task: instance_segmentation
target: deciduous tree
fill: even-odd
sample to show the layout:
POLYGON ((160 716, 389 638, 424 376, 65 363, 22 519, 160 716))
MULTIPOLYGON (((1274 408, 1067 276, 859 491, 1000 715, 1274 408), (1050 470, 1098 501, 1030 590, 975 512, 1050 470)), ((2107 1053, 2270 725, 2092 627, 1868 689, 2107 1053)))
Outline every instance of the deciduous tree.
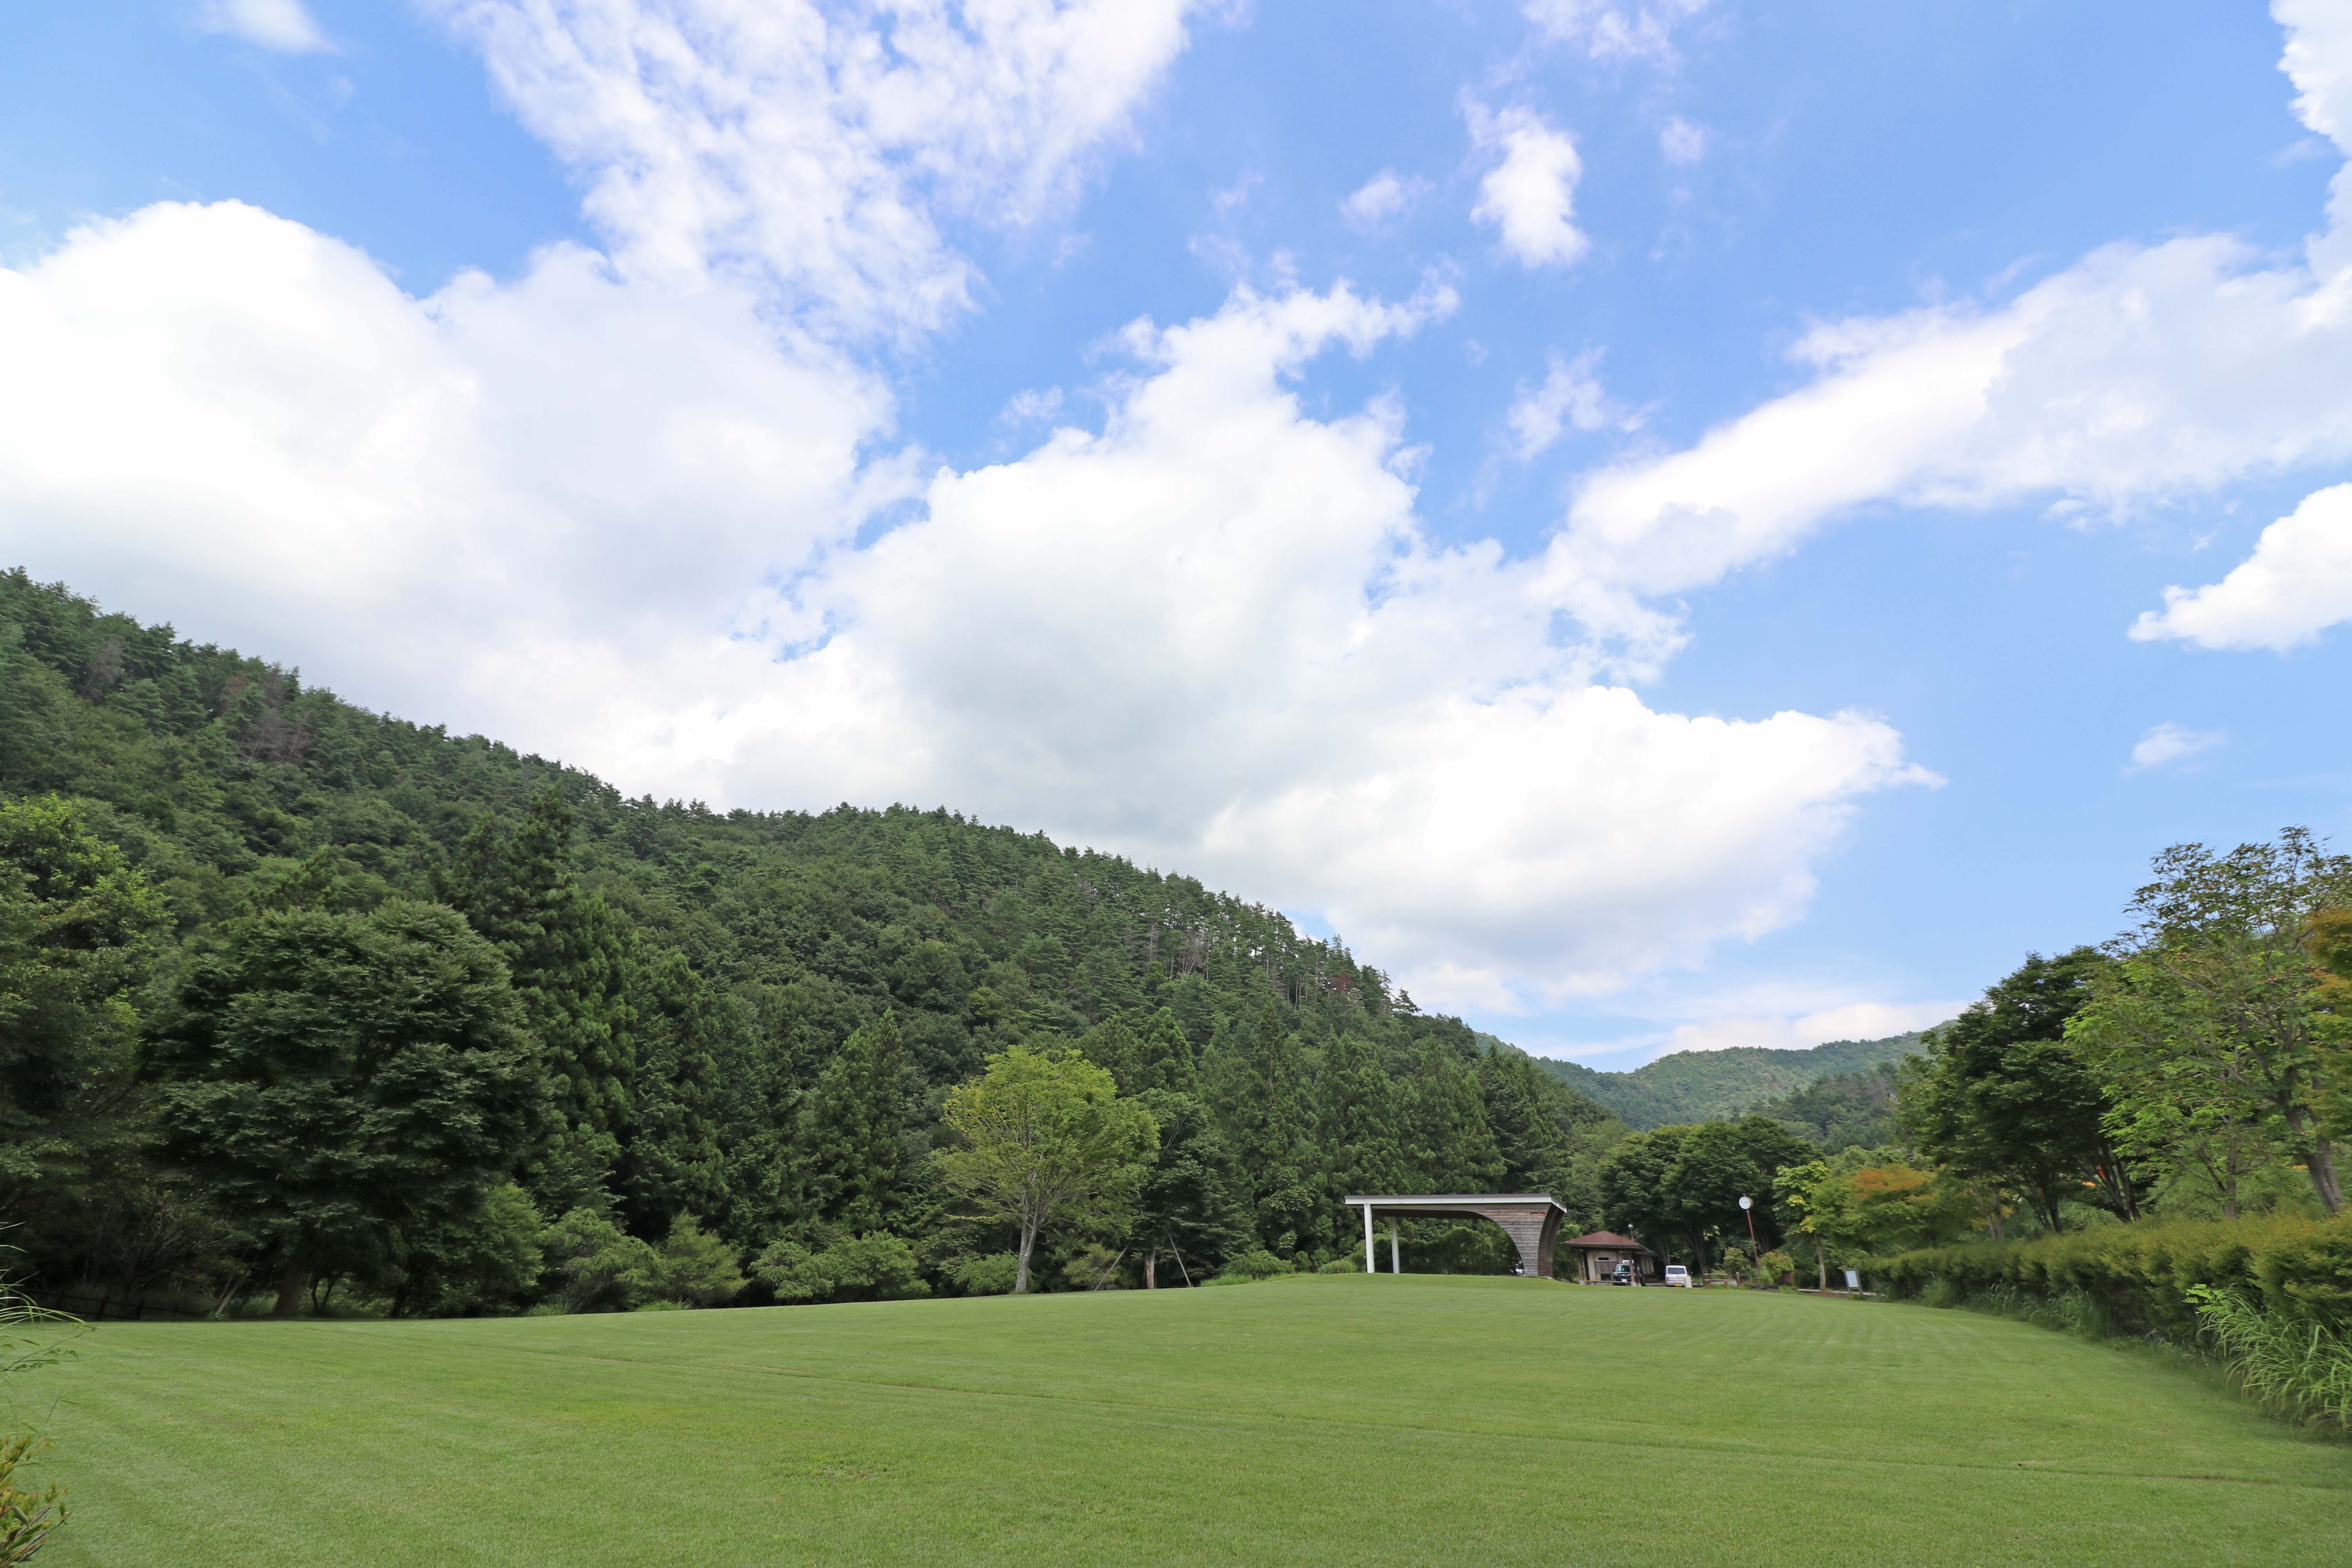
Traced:
POLYGON ((948 1091, 942 1120, 959 1143, 934 1155, 944 1180, 986 1215, 1013 1222, 1018 1228, 1016 1293, 1026 1291, 1036 1237, 1055 1224, 1103 1224, 1126 1215, 1156 1146, 1158 1128, 1143 1105, 1118 1098, 1110 1075, 1074 1053, 1017 1046, 990 1058, 982 1077, 948 1091))
POLYGON ((251 917, 226 925, 218 943, 191 963, 150 1052, 169 1160, 204 1183, 216 1205, 274 1249, 279 1264, 278 1315, 295 1312, 315 1261, 396 1224, 416 1225, 464 1215, 488 1184, 505 1173, 530 1131, 540 1071, 498 953, 452 909, 396 900, 364 916, 307 910, 251 917))

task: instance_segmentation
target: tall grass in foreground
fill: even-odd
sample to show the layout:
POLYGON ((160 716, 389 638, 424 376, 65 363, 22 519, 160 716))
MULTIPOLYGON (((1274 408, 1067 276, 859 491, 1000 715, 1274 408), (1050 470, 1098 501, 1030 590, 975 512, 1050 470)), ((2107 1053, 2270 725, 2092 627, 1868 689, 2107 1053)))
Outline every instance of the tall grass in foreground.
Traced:
POLYGON ((2234 1379, 2248 1394, 2275 1412, 2341 1432, 2352 1431, 2352 1343, 2323 1323, 2296 1321, 2265 1310, 2242 1290, 2200 1285, 2189 1289, 2205 1338, 2234 1379))

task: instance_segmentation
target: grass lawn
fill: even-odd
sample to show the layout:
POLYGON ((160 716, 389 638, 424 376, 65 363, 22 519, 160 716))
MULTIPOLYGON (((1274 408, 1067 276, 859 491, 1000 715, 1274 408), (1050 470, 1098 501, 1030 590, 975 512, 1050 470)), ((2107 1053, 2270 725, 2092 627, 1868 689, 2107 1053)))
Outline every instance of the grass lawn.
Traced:
POLYGON ((79 1362, 19 1379, 18 1411, 58 1400, 45 1425, 58 1445, 40 1473, 68 1480, 79 1510, 40 1568, 337 1568, 341 1565, 1176 1563, 2243 1564, 2352 1564, 2352 1451, 2264 1419, 2204 1378, 2146 1354, 1966 1312, 1775 1294, 1612 1289, 1500 1278, 1309 1277, 1234 1288, 786 1309, 436 1322, 110 1325, 83 1340, 79 1362))

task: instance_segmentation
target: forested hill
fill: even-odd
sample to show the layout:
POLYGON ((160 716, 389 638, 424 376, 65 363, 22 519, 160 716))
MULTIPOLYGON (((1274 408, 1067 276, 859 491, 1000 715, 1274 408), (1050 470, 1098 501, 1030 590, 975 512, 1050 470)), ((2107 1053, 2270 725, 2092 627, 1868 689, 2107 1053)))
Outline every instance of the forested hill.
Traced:
POLYGON ((1828 1075, 1855 1073, 1923 1050, 1920 1031, 1879 1039, 1835 1041, 1805 1050, 1744 1047, 1671 1053, 1631 1072, 1601 1072, 1570 1061, 1537 1058, 1541 1068, 1638 1129, 1734 1117, 1791 1093, 1828 1075))
MULTIPOLYGON (((296 959, 260 952, 446 954, 458 975, 484 941, 505 965, 550 1108, 519 1145, 495 1221, 510 1237, 585 1207, 655 1244, 689 1216, 748 1259, 764 1248, 886 1233, 911 1244, 934 1288, 950 1288, 960 1258, 1000 1252, 1004 1234, 945 1219, 928 1170, 944 1094, 1013 1042, 1073 1043, 1133 1090, 1192 1096, 1161 1105, 1166 1212, 1149 1219, 1202 1264, 1252 1247, 1307 1261, 1349 1244, 1339 1194, 1571 1185, 1580 1130, 1614 1122, 1515 1053, 1486 1052, 1458 1018, 1420 1016, 1381 972, 1267 910, 1119 858, 935 810, 724 811, 623 795, 592 775, 497 743, 362 710, 268 662, 142 625, 16 572, 0 575, 0 1004, 40 992, 64 1000, 0 1037, 0 1216, 48 1279, 234 1282, 302 1254, 424 1310, 496 1305, 458 1278, 496 1247, 436 1211, 257 1209, 194 1105, 217 1091, 239 986, 272 985, 296 959), (111 914, 96 922, 70 900, 105 893, 111 914)), ((453 1214, 480 1194, 451 1186, 434 1200, 453 1214)))

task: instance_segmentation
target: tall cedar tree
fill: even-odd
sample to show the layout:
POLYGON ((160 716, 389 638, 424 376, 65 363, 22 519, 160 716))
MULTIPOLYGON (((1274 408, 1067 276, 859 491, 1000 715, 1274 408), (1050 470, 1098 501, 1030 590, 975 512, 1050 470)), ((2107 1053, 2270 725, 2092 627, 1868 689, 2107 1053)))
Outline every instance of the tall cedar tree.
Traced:
POLYGON ((1308 1080, 1299 1040, 1286 1029, 1279 1011, 1270 1004, 1262 1010, 1254 1027, 1238 1021, 1212 1047, 1213 1107, 1226 1131, 1247 1200, 1252 1225, 1261 1245, 1285 1258, 1314 1243, 1330 1226, 1307 1118, 1308 1080))
POLYGON ((905 1055, 895 1013, 888 1013, 855 1032, 821 1073, 809 1101, 803 1143, 809 1172, 810 1217, 832 1231, 855 1236, 883 1229, 893 1215, 904 1152, 902 1139, 907 1093, 905 1055))
POLYGON ((1411 1187, 1407 1162, 1397 1134, 1401 1093, 1363 1040, 1344 1033, 1325 1047, 1319 1088, 1318 1136, 1328 1170, 1327 1203, 1335 1206, 1348 1195, 1397 1193, 1411 1187))
POLYGON ((1134 1244, 1143 1256, 1143 1283, 1157 1289, 1162 1253, 1175 1259, 1180 1278, 1196 1278, 1210 1261, 1238 1248, 1246 1235, 1235 1199, 1230 1157, 1205 1105, 1195 1095, 1153 1087, 1133 1097, 1158 1125, 1159 1147, 1135 1200, 1134 1244))
POLYGON ((534 1174, 542 1204, 552 1211, 607 1196, 621 1161, 621 1139, 631 1120, 635 1044, 629 984, 632 932, 602 896, 581 889, 570 868, 572 815, 559 789, 551 788, 530 802, 511 836, 502 842, 494 824, 486 819, 463 842, 446 897, 505 958, 526 1024, 536 1037, 555 1093, 558 1118, 553 1146, 534 1174))
POLYGON ((1409 1097, 1407 1160, 1425 1192, 1475 1193, 1497 1191, 1505 1174, 1505 1161, 1487 1121, 1477 1078, 1440 1034, 1432 1033, 1423 1039, 1418 1063, 1406 1087, 1409 1097))
POLYGON ((276 1258, 279 1271, 278 1316, 292 1315, 316 1263, 373 1244, 390 1226, 424 1225, 467 1213, 523 1146, 536 1100, 539 1068, 498 953, 446 907, 391 900, 365 917, 310 910, 250 917, 225 926, 219 946, 192 963, 152 1046, 147 1070, 158 1081, 164 1157, 205 1185, 215 1205, 276 1258))

